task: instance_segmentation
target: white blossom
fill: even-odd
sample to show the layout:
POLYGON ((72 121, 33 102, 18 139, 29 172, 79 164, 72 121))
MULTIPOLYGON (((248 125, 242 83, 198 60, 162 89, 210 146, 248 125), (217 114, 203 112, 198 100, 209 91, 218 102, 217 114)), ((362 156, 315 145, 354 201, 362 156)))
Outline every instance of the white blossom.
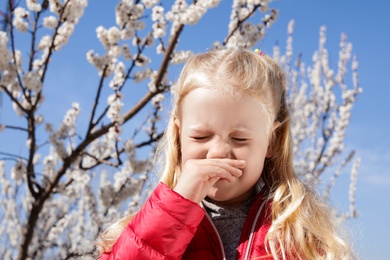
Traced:
POLYGON ((122 52, 124 56, 124 57, 126 60, 130 60, 132 57, 129 46, 125 44, 122 47, 122 52))
POLYGON ((161 6, 155 6, 154 8, 153 6, 152 13, 152 21, 157 21, 164 20, 164 8, 161 6))
POLYGON ((21 32, 26 32, 28 28, 28 20, 30 15, 28 11, 21 7, 17 7, 14 11, 14 15, 13 26, 15 26, 15 28, 21 32))
POLYGON ((114 76, 110 83, 111 88, 112 87, 115 87, 122 86, 125 80, 125 66, 123 62, 118 62, 114 70, 114 76))
POLYGON ((150 82, 148 83, 149 91, 155 93, 153 92, 157 92, 157 87, 155 83, 155 82, 157 75, 157 71, 152 71, 150 75, 150 82))
POLYGON ((146 8, 150 9, 151 8, 160 2, 160 0, 142 0, 142 1, 146 8))
POLYGON ((40 78, 37 74, 36 72, 30 71, 25 74, 24 74, 22 78, 24 86, 28 89, 33 91, 37 92, 41 91, 42 87, 42 83, 40 78))
POLYGON ((141 45, 142 44, 142 40, 138 37, 134 37, 132 41, 133 46, 137 46, 136 47, 141 45))
MULTIPOLYGON (((58 136, 56 135, 51 135, 54 137, 58 137, 62 139, 66 138, 75 134, 76 130, 76 120, 80 113, 80 106, 78 103, 74 102, 72 104, 72 108, 67 111, 65 115, 57 132, 58 136)), ((52 143, 62 151, 59 152, 63 155, 64 155, 63 150, 63 145, 53 141, 52 143)), ((59 156, 62 158, 64 157, 59 156)))
POLYGON ((50 35, 46 35, 42 37, 37 47, 40 51, 50 47, 52 43, 52 39, 50 35))
POLYGON ((158 94, 152 98, 152 102, 151 100, 152 105, 160 110, 162 110, 162 105, 161 103, 164 99, 164 95, 161 93, 158 94))
POLYGON ((163 44, 161 44, 161 43, 157 45, 156 49, 156 53, 159 54, 163 54, 165 50, 163 44))
POLYGON ((102 69, 103 65, 101 59, 98 54, 95 54, 93 50, 89 50, 86 54, 86 56, 87 60, 99 70, 102 69))
POLYGON ((107 30, 102 26, 100 26, 96 28, 96 33, 98 38, 102 44, 106 49, 109 48, 110 44, 107 33, 107 30))
POLYGON ((57 18, 55 16, 51 15, 51 16, 46 17, 43 19, 43 23, 44 27, 51 29, 55 27, 57 24, 57 18))
POLYGON ((188 60, 188 58, 192 56, 193 55, 192 51, 188 51, 190 50, 186 51, 181 51, 175 52, 173 58, 171 60, 172 64, 179 64, 184 62, 188 60))
POLYGON ((37 153, 35 155, 34 153, 33 162, 34 166, 35 165, 39 163, 41 156, 41 154, 37 153))
POLYGON ((53 13, 59 14, 59 11, 62 9, 63 5, 61 0, 49 0, 50 11, 53 13))
POLYGON ((197 23, 202 17, 205 13, 206 13, 207 9, 200 5, 190 5, 186 10, 181 16, 180 22, 184 24, 188 24, 193 25, 197 23))
POLYGON ((117 45, 115 45, 111 47, 108 52, 108 56, 110 56, 114 58, 118 58, 122 53, 123 49, 119 46, 117 45))
POLYGON ((22 179, 24 174, 26 174, 27 171, 25 161, 21 159, 19 159, 11 170, 11 175, 12 179, 16 180, 17 181, 22 179))
POLYGON ((68 152, 67 151, 65 145, 62 140, 58 139, 58 135, 56 134, 52 134, 50 137, 50 142, 53 146, 54 147, 57 154, 60 159, 64 159, 68 156, 68 152))
POLYGON ((15 18, 22 18, 29 19, 30 15, 29 11, 28 11, 22 7, 19 7, 15 8, 13 13, 15 18))
POLYGON ((116 21, 117 25, 121 28, 125 26, 129 21, 134 21, 140 19, 144 13, 144 6, 141 4, 135 4, 131 1, 121 1, 116 7, 116 21))
POLYGON ((213 8, 218 6, 221 1, 222 0, 201 0, 199 1, 198 1, 200 5, 204 6, 203 7, 208 9, 209 8, 213 8))
POLYGON ((105 183, 100 185, 99 193, 99 197, 103 206, 107 207, 109 206, 111 201, 114 196, 114 188, 111 183, 105 183))
MULTIPOLYGON (((120 136, 122 132, 122 128, 118 122, 115 122, 113 126, 109 128, 109 130, 106 136, 109 141, 118 141, 120 140, 120 136)), ((117 120, 120 121, 122 120, 122 118, 118 116, 117 120)), ((116 153, 115 153, 111 155, 115 157, 116 157, 116 153)))
POLYGON ((58 34, 55 39, 54 41, 55 47, 56 50, 60 50, 68 41, 71 35, 74 31, 74 24, 69 22, 65 22, 59 27, 58 32, 58 34))
POLYGON ((153 30, 153 37, 157 39, 157 38, 161 38, 165 36, 166 34, 166 24, 167 23, 158 21, 159 22, 155 22, 152 26, 153 30))
POLYGON ((20 90, 19 86, 16 81, 17 79, 17 73, 14 66, 10 64, 6 64, 5 66, 5 70, 4 70, 1 78, 0 79, 0 83, 5 86, 6 86, 8 91, 12 93, 13 93, 13 96, 16 96, 16 93, 14 95, 14 92, 20 93, 19 92, 20 90))
POLYGON ((263 23, 267 26, 265 27, 270 28, 273 23, 275 22, 278 17, 279 13, 276 9, 272 9, 270 14, 265 15, 264 19, 263 17, 263 23))
POLYGON ((130 156, 134 156, 135 154, 135 150, 136 148, 134 142, 130 139, 129 139, 125 141, 124 145, 124 149, 126 153, 130 156))
POLYGON ((26 141, 26 146, 30 151, 31 147, 32 139, 30 138, 29 137, 26 141))
POLYGON ((136 30, 143 30, 145 27, 145 23, 143 21, 137 20, 135 22, 134 20, 131 24, 132 28, 134 28, 136 30))
POLYGON ((28 9, 31 9, 29 10, 36 12, 40 12, 42 8, 42 7, 37 0, 26 0, 28 9))
POLYGON ((13 22, 13 26, 18 30, 21 32, 26 32, 28 28, 28 23, 23 20, 23 19, 15 17, 13 22))
POLYGON ((250 12, 249 8, 244 7, 240 9, 238 14, 238 18, 239 20, 243 20, 248 17, 248 16, 250 13, 250 12))
MULTIPOLYGON (((116 122, 121 123, 123 122, 123 118, 121 114, 122 109, 123 105, 122 100, 123 96, 118 92, 109 96, 107 101, 109 106, 109 110, 107 112, 107 117, 111 119, 112 122, 116 122)), ((116 130, 115 128, 112 130, 116 130)))
POLYGON ((113 44, 117 44, 120 39, 120 32, 118 28, 114 26, 109 29, 108 28, 107 34, 107 38, 108 42, 112 45, 113 44))
POLYGON ((151 62, 151 59, 148 57, 142 54, 137 54, 139 55, 135 55, 133 58, 135 61, 136 66, 143 67, 147 65, 151 62))
POLYGON ((133 28, 125 28, 120 31, 121 35, 121 39, 123 40, 127 40, 132 38, 133 37, 135 33, 135 29, 133 28))
POLYGON ((152 73, 152 69, 148 68, 147 69, 134 73, 133 77, 134 77, 135 82, 140 82, 150 77, 152 73))
POLYGON ((350 180, 351 178, 349 190, 350 212, 350 217, 356 217, 357 213, 356 212, 355 202, 356 204, 356 196, 357 182, 358 172, 360 164, 360 158, 357 158, 353 164, 351 174, 350 180))
POLYGON ((77 24, 80 18, 81 17, 82 17, 84 13, 84 9, 87 7, 88 1, 86 0, 72 0, 71 1, 66 7, 66 9, 63 16, 66 21, 68 21, 73 24, 77 24))
POLYGON ((12 59, 12 56, 10 52, 7 48, 8 41, 8 37, 6 33, 7 32, 0 31, 0 69, 1 71, 7 69, 9 61, 12 59))
POLYGON ((153 33, 149 34, 148 33, 147 37, 145 37, 143 41, 145 46, 150 47, 154 45, 155 41, 154 42, 154 37, 153 33))

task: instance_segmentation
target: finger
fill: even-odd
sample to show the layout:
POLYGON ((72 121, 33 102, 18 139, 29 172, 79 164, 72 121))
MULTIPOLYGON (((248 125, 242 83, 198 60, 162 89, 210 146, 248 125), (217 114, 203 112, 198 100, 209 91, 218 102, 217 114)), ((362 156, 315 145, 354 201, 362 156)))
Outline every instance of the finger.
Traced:
MULTIPOLYGON (((229 162, 222 160, 215 159, 207 160, 207 159, 202 162, 203 165, 213 167, 213 166, 222 168, 223 169, 231 174, 236 177, 238 177, 242 175, 242 168, 231 165, 229 162)), ((245 161, 242 161, 237 164, 240 166, 242 166, 243 162, 245 165, 245 161)))
POLYGON ((210 165, 204 166, 204 167, 203 171, 206 173, 208 178, 219 178, 228 180, 229 182, 233 182, 238 177, 242 175, 242 171, 229 165, 225 164, 221 166, 219 165, 210 165))
POLYGON ((215 161, 219 162, 222 162, 230 165, 236 168, 243 169, 246 165, 246 161, 244 160, 234 159, 226 158, 223 158, 219 159, 206 159, 209 160, 215 161))

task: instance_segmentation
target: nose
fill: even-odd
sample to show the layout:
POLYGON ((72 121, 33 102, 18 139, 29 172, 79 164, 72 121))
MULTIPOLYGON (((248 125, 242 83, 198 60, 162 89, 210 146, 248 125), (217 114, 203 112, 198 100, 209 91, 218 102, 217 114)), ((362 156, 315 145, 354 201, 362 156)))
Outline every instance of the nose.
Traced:
POLYGON ((207 157, 208 159, 217 158, 230 158, 231 150, 231 149, 230 145, 226 142, 222 140, 215 140, 215 141, 211 143, 209 148, 208 150, 207 157))

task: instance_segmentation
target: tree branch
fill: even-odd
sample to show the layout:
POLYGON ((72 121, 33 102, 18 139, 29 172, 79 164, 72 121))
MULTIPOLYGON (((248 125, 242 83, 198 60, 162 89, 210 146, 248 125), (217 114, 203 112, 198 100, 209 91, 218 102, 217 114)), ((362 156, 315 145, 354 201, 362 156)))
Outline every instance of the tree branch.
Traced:
POLYGON ((49 62, 52 54, 55 47, 55 40, 58 34, 59 27, 63 24, 61 22, 67 6, 72 1, 66 1, 64 5, 61 10, 60 15, 59 13, 58 23, 56 27, 55 28, 54 33, 52 38, 52 42, 49 48, 49 51, 45 61, 43 71, 41 77, 41 82, 44 82, 44 80, 48 67, 49 62))
MULTIPOLYGON (((63 6, 59 15, 58 23, 56 27, 53 35, 51 44, 49 48, 48 54, 44 63, 44 67, 42 72, 41 79, 42 84, 43 84, 47 70, 48 70, 48 65, 49 63, 55 47, 55 40, 58 34, 59 27, 62 25, 61 21, 65 12, 67 5, 72 2, 70 1, 66 1, 63 6)), ((38 105, 41 98, 42 89, 38 94, 37 92, 37 96, 35 104, 33 104, 33 106, 32 110, 35 110, 37 105, 38 105)))
POLYGON ((257 4, 253 6, 253 8, 243 20, 238 20, 238 16, 237 19, 238 21, 236 26, 228 35, 225 39, 222 44, 224 47, 227 44, 229 40, 238 29, 239 28, 240 28, 243 23, 252 16, 257 9, 261 7, 261 5, 259 4, 257 4))
MULTIPOLYGON (((138 48, 138 52, 136 58, 132 60, 132 62, 128 70, 127 71, 125 78, 121 86, 120 85, 118 89, 120 92, 123 88, 125 84, 130 77, 130 73, 131 73, 135 66, 135 62, 143 51, 146 46, 145 44, 141 47, 143 48, 138 48)), ((93 123, 91 124, 90 122, 90 128, 86 135, 88 135, 92 129, 94 127, 99 124, 99 123, 104 117, 109 109, 110 106, 108 104, 97 120, 93 123)), ((102 79, 104 76, 104 71, 102 75, 102 79)), ((99 85, 99 88, 101 88, 101 85, 99 85)), ((92 116, 91 119, 93 120, 92 116)), ((93 122, 92 120, 91 122, 93 122)), ((102 83, 102 80, 101 81, 102 83)))
MULTIPOLYGON (((82 155, 85 155, 90 157, 94 159, 97 163, 94 165, 90 167, 85 167, 81 164, 83 163, 81 161, 79 166, 81 170, 90 170, 94 168, 98 165, 104 164, 115 168, 119 167, 122 163, 123 162, 119 161, 116 163, 114 163, 110 161, 105 158, 106 159, 100 159, 97 157, 89 153, 85 152, 83 152, 82 155)), ((109 159, 112 158, 111 156, 107 158, 109 159)), ((119 155, 118 152, 117 150, 117 155, 119 155)), ((123 150, 122 151, 123 153, 123 150)))
POLYGON ((93 122, 98 104, 100 99, 101 92, 103 85, 105 76, 104 78, 104 76, 108 67, 108 65, 106 65, 103 70, 99 83, 98 89, 96 95, 95 100, 90 118, 89 124, 86 136, 88 136, 93 128, 98 122, 98 120, 96 124, 93 122))
MULTIPOLYGON (((17 76, 18 81, 22 91, 23 95, 27 101, 31 104, 31 100, 29 95, 26 94, 26 89, 23 85, 20 75, 16 67, 17 67, 16 60, 16 50, 15 45, 14 30, 12 23, 13 12, 15 7, 14 2, 13 0, 9 0, 9 6, 10 14, 9 12, 10 28, 10 33, 11 43, 12 53, 15 64, 15 72, 17 76)), ((17 102, 18 106, 24 111, 26 112, 19 103, 20 102, 17 102)))
MULTIPOLYGON (((24 260, 27 256, 28 246, 31 242, 34 232, 34 228, 44 204, 51 195, 62 177, 89 144, 96 139, 108 132, 109 128, 114 124, 111 123, 94 132, 82 142, 79 145, 76 149, 72 151, 70 155, 63 160, 63 164, 59 169, 52 182, 44 190, 33 204, 29 215, 26 224, 23 229, 23 232, 17 260, 24 260)), ((183 29, 184 25, 180 25, 175 33, 172 37, 167 51, 158 73, 156 80, 156 87, 160 84, 163 77, 166 71, 173 52, 177 43, 179 36, 183 29)), ((157 94, 149 91, 133 108, 126 113, 124 122, 127 122, 131 118, 157 94)), ((69 3, 70 1, 65 2, 69 3)))
POLYGON ((29 111, 25 109, 21 104, 12 94, 6 87, 7 86, 0 85, 0 86, 3 90, 9 97, 13 102, 15 102, 19 109, 20 109, 25 113, 26 113, 29 111))

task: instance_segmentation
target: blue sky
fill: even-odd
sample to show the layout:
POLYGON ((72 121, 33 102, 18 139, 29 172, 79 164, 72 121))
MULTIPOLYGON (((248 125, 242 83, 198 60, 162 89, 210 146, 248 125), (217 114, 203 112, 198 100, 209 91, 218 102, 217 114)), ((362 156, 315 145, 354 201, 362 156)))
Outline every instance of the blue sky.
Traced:
MULTIPOLYGON (((295 19, 294 46, 295 53, 301 51, 305 54, 311 55, 313 49, 317 47, 318 28, 322 25, 327 25, 327 46, 336 59, 338 44, 342 32, 346 33, 349 41, 353 43, 353 52, 358 55, 359 63, 359 81, 363 91, 353 109, 351 121, 348 131, 346 143, 346 149, 355 149, 361 161, 357 191, 357 208, 360 214, 358 219, 350 221, 353 236, 356 241, 357 250, 361 259, 390 259, 390 249, 387 235, 390 230, 388 223, 390 219, 390 170, 389 166, 390 158, 390 122, 389 118, 390 106, 389 98, 390 92, 390 78, 388 77, 390 65, 390 32, 389 28, 390 18, 387 11, 390 7, 390 2, 382 0, 372 2, 347 0, 341 1, 332 0, 324 1, 296 0, 294 1, 278 1, 274 3, 281 11, 279 18, 267 37, 267 41, 272 41, 284 36, 286 25, 290 19, 295 19)), ((346 197, 346 192, 340 188, 346 187, 346 177, 342 178, 333 195, 346 197)))
MULTIPOLYGON (((390 105, 390 70, 390 17, 388 13, 390 2, 383 0, 371 2, 359 0, 345 0, 341 1, 331 0, 279 0, 270 5, 280 10, 279 18, 259 45, 267 53, 271 53, 273 44, 278 40, 282 48, 286 38, 287 25, 290 19, 295 19, 294 42, 294 54, 302 52, 307 63, 311 60, 311 56, 318 45, 319 28, 323 25, 327 26, 327 46, 333 58, 332 67, 336 67, 340 34, 346 33, 349 41, 353 43, 353 52, 359 56, 359 81, 363 91, 353 109, 351 122, 347 135, 346 146, 347 150, 355 150, 361 159, 357 195, 357 208, 360 214, 358 218, 349 222, 356 243, 357 251, 361 259, 388 259, 390 255, 390 247, 387 238, 390 228, 387 222, 390 220, 390 172, 388 164, 390 163, 390 123, 389 119, 390 105)), ((80 102, 85 112, 91 106, 91 102, 98 79, 96 71, 86 60, 85 53, 92 48, 101 52, 101 47, 96 37, 95 28, 99 25, 109 27, 115 24, 113 1, 91 1, 70 42, 54 58, 56 65, 52 67, 46 83, 46 96, 50 98, 50 102, 42 108, 42 113, 46 113, 50 109, 49 121, 59 122, 73 101, 80 102)), ((187 27, 180 45, 196 52, 206 51, 215 39, 222 40, 226 33, 226 24, 231 1, 222 0, 222 8, 210 11, 197 27, 187 27)), ((347 197, 348 176, 341 176, 334 193, 334 199, 347 197)), ((2 124, 14 115, 3 103, 2 124)), ((12 148, 18 152, 25 151, 25 146, 12 148)), ((0 136, 0 143, 4 143, 4 138, 0 136)), ((139 90, 131 94, 136 96, 139 90)))
MULTIPOLYGON (((322 24, 327 26, 328 47, 335 47, 333 52, 335 56, 340 33, 345 32, 348 36, 349 41, 353 43, 354 51, 358 56, 359 62, 359 79, 363 92, 359 97, 353 112, 346 145, 350 149, 355 149, 361 160, 357 196, 357 207, 361 214, 359 218, 351 222, 359 253, 362 259, 389 259, 390 251, 387 235, 390 229, 387 223, 390 218, 390 171, 388 165, 390 161, 390 139, 388 135, 390 131, 389 118, 390 106, 388 99, 390 92, 390 80, 387 75, 390 67, 390 32, 387 26, 390 24, 390 17, 386 11, 390 6, 388 1, 376 1, 369 4, 365 1, 314 1, 299 0, 295 1, 280 1, 281 16, 275 27, 283 27, 289 19, 294 18, 296 22, 294 49, 306 52, 315 46, 316 42, 315 33, 322 24)), ((273 37, 276 30, 269 37, 273 37)))

